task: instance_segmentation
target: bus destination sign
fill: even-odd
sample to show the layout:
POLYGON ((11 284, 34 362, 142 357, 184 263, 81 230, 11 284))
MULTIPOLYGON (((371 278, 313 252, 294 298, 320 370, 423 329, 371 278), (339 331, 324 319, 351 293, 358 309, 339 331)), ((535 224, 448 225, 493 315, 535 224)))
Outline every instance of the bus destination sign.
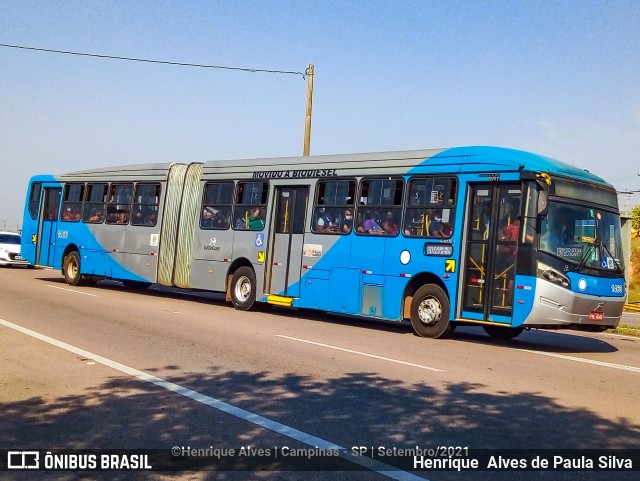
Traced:
POLYGON ((452 256, 453 252, 453 245, 445 243, 425 243, 424 248, 424 255, 431 256, 441 256, 448 257, 452 256))

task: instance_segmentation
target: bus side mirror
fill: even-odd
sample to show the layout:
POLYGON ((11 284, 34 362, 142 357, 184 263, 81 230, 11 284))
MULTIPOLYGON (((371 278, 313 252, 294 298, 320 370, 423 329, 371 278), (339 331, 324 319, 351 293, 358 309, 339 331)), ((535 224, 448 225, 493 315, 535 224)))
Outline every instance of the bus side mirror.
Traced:
POLYGON ((538 216, 542 216, 546 215, 548 208, 548 191, 542 190, 538 192, 537 208, 537 212, 538 216))

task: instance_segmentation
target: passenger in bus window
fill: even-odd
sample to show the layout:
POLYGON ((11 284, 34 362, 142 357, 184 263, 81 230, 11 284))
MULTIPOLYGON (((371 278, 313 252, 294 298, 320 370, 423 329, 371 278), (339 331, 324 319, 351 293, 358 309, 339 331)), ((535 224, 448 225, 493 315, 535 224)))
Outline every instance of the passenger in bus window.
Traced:
POLYGON ((201 220, 201 226, 205 228, 213 228, 214 209, 210 207, 204 207, 202 211, 201 220))
POLYGON ((429 224, 428 230, 429 236, 434 237, 449 237, 450 233, 450 229, 442 220, 442 210, 437 210, 433 212, 433 218, 429 224))
POLYGON ((250 213, 248 217, 248 222, 247 226, 249 230, 262 230, 266 224, 262 218, 261 213, 261 208, 256 207, 256 208, 251 209, 250 213))
POLYGON ((142 225, 144 224, 145 214, 142 210, 142 207, 138 206, 133 216, 132 224, 137 225, 142 225))
POLYGON ((92 211, 91 215, 88 220, 93 223, 98 223, 102 222, 102 216, 103 218, 102 210, 99 208, 94 208, 92 211))
POLYGON ((384 232, 378 223, 375 219, 375 215, 372 211, 368 211, 365 216, 364 227, 364 232, 375 235, 380 235, 384 234, 384 232))
POLYGON ((129 213, 125 211, 119 211, 117 215, 117 223, 120 224, 127 224, 129 220, 129 213))
POLYGON ((316 223, 317 227, 317 231, 321 233, 329 233, 338 231, 338 225, 336 222, 334 217, 323 209, 321 209, 318 214, 317 222, 316 223))
POLYGON ((353 227, 353 213, 351 209, 348 208, 344 210, 344 216, 340 224, 340 229, 342 232, 347 234, 350 233, 353 227))
POLYGON ((157 222, 157 211, 153 209, 146 217, 144 223, 144 225, 149 226, 155 226, 157 222))
POLYGON ((64 221, 68 221, 72 222, 77 221, 80 219, 80 214, 74 211, 71 207, 72 206, 68 206, 63 212, 62 216, 62 220, 64 221))
POLYGON ((395 221, 393 212, 388 211, 384 222, 382 228, 385 234, 394 236, 398 234, 399 229, 397 224, 395 221))

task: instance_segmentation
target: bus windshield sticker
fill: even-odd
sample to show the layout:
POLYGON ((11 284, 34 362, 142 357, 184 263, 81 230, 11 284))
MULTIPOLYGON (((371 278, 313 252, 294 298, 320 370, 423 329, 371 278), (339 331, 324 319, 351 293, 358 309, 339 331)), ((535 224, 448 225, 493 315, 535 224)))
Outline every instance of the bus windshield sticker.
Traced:
POLYGON ((303 247, 303 256, 306 257, 321 257, 322 255, 323 247, 322 245, 312 244, 304 244, 303 247))
POLYGON ((448 257, 453 254, 453 244, 433 243, 425 243, 424 248, 424 254, 432 256, 441 256, 448 257))

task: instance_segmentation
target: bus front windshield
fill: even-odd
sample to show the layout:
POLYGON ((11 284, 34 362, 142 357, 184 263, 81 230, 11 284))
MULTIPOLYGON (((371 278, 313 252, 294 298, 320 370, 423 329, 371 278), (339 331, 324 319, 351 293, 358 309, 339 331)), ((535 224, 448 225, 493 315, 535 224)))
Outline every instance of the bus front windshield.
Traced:
POLYGON ((618 215, 610 212, 555 200, 550 200, 548 208, 548 214, 542 221, 539 246, 541 251, 547 252, 577 266, 579 270, 586 268, 608 271, 623 272, 623 253, 621 237, 620 219, 618 215))

